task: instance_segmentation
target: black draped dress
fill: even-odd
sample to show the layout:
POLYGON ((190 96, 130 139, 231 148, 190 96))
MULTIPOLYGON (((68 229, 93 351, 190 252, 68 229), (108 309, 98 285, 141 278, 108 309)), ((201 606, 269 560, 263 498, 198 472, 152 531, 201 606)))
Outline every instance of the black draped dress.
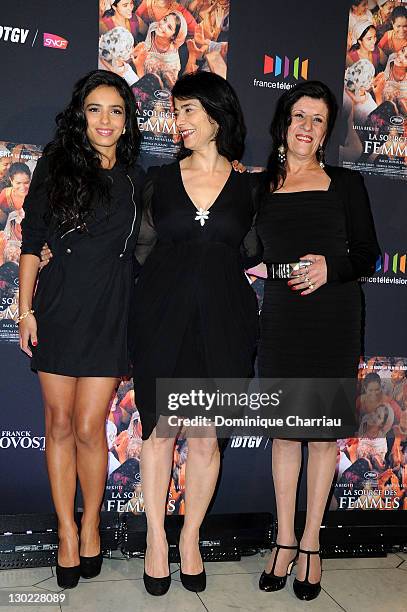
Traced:
POLYGON ((144 192, 144 213, 135 257, 143 264, 136 286, 131 330, 133 347, 133 373, 136 402, 142 420, 143 439, 148 439, 157 422, 155 385, 157 378, 246 378, 252 375, 258 332, 258 313, 256 297, 243 270, 251 264, 250 244, 245 242, 245 236, 251 231, 256 205, 257 183, 253 176, 232 171, 224 187, 201 224, 197 210, 185 191, 179 162, 158 168, 150 168, 144 192))

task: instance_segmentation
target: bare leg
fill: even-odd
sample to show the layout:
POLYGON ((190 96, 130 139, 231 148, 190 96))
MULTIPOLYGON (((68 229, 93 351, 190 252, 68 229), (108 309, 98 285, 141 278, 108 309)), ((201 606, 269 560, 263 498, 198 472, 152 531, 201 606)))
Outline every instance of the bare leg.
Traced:
POLYGON ((173 460, 175 437, 157 437, 155 428, 150 437, 143 441, 140 459, 142 489, 147 521, 147 547, 145 555, 145 570, 148 575, 155 578, 160 578, 168 576, 168 546, 164 526, 164 522, 166 511, 166 504, 171 471, 173 460))
MULTIPOLYGON (((307 491, 307 512, 305 529, 301 541, 301 548, 308 550, 319 550, 319 533, 328 496, 336 468, 337 446, 335 441, 315 441, 308 443, 307 491)), ((318 555, 311 555, 309 581, 314 584, 319 581, 321 576, 319 559, 318 555)), ((297 569, 297 580, 304 580, 306 571, 306 555, 300 553, 297 569)))
POLYGON ((45 412, 46 446, 46 458, 52 496, 58 519, 59 546, 58 551, 58 563, 65 567, 71 567, 79 564, 77 529, 74 518, 74 504, 76 489, 76 448, 72 422, 74 409, 74 402, 77 383, 77 378, 39 372, 39 378, 42 390, 45 412))
POLYGON ((214 430, 209 433, 203 433, 203 437, 196 437, 196 430, 193 437, 188 435, 189 431, 195 428, 188 428, 187 433, 188 447, 188 457, 186 467, 185 502, 185 518, 180 540, 180 553, 182 561, 182 571, 187 574, 199 574, 203 569, 202 560, 199 549, 199 530, 214 492, 219 473, 220 461, 220 456, 217 439, 214 430))
MULTIPOLYGON (((277 543, 288 546, 297 544, 294 527, 296 496, 299 474, 301 466, 301 442, 296 440, 274 439, 272 449, 272 468, 277 510, 278 530, 277 543)), ((280 576, 284 576, 290 561, 294 558, 295 554, 293 550, 280 549, 274 571, 275 575, 280 576)), ((276 551, 274 549, 265 569, 268 574, 271 571, 276 551)))
POLYGON ((78 381, 76 390, 74 416, 74 432, 77 448, 77 467, 84 503, 84 509, 81 526, 80 551, 81 556, 91 557, 100 553, 99 523, 100 519, 100 509, 103 497, 107 472, 107 457, 108 453, 106 440, 105 425, 109 403, 118 382, 116 378, 80 377, 78 381))

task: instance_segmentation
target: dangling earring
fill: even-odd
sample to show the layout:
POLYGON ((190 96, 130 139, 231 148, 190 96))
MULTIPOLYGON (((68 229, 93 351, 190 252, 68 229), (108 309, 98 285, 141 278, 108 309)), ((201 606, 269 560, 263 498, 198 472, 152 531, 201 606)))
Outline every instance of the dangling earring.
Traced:
POLYGON ((319 146, 318 152, 319 164, 322 169, 325 167, 324 158, 324 150, 321 144, 319 146))
POLYGON ((124 127, 122 131, 122 135, 124 135, 126 132, 126 127, 124 127))
POLYGON ((278 159, 281 164, 284 164, 286 161, 286 152, 285 148, 283 144, 281 144, 278 148, 278 159))

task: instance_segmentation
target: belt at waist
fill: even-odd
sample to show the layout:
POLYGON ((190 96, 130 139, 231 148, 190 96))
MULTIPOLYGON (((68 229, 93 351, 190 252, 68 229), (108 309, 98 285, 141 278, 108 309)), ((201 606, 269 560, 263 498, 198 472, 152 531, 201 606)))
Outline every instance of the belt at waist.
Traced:
POLYGON ((295 271, 302 270, 305 274, 306 268, 312 263, 307 260, 300 261, 288 263, 267 263, 268 280, 276 280, 287 279, 291 278, 291 273, 295 271))

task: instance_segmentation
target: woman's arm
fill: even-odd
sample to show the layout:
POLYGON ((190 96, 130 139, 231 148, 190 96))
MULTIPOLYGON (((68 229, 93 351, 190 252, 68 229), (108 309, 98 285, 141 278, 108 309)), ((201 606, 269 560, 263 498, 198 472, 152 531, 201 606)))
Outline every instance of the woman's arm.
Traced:
POLYGON ((378 244, 368 196, 363 179, 359 172, 347 171, 342 180, 347 180, 347 199, 344 203, 346 216, 348 247, 348 254, 343 256, 326 256, 327 274, 327 281, 344 281, 357 280, 361 276, 368 276, 373 274, 375 270, 375 264, 380 254, 380 248, 378 244))
POLYGON ((22 242, 19 272, 19 316, 25 315, 19 323, 21 349, 30 356, 32 355, 28 345, 29 339, 34 346, 37 342, 37 327, 35 318, 31 312, 32 308, 32 301, 36 280, 39 268, 41 248, 46 241, 48 227, 44 217, 48 209, 48 198, 45 184, 48 172, 48 160, 42 157, 38 162, 33 175, 29 191, 25 199, 24 208, 25 216, 21 224, 22 234, 22 242))
POLYGON ((32 299, 39 267, 39 259, 36 255, 24 254, 20 256, 19 273, 19 315, 25 317, 19 321, 20 348, 32 358, 32 353, 29 347, 29 340, 34 347, 37 343, 37 327, 36 320, 32 311, 32 299))
POLYGON ((142 198, 142 204, 143 208, 140 229, 135 251, 136 262, 141 267, 154 247, 157 241, 157 234, 154 225, 152 207, 152 202, 154 190, 153 174, 157 168, 150 168, 147 174, 147 178, 143 189, 142 198))
POLYGON ((248 174, 248 179, 250 182, 251 197, 253 214, 252 224, 241 245, 240 250, 241 257, 244 269, 249 270, 256 267, 256 270, 249 273, 266 279, 267 271, 264 265, 259 267, 263 259, 263 245, 257 233, 257 217, 260 207, 262 194, 268 186, 266 172, 261 173, 256 173, 248 174))

